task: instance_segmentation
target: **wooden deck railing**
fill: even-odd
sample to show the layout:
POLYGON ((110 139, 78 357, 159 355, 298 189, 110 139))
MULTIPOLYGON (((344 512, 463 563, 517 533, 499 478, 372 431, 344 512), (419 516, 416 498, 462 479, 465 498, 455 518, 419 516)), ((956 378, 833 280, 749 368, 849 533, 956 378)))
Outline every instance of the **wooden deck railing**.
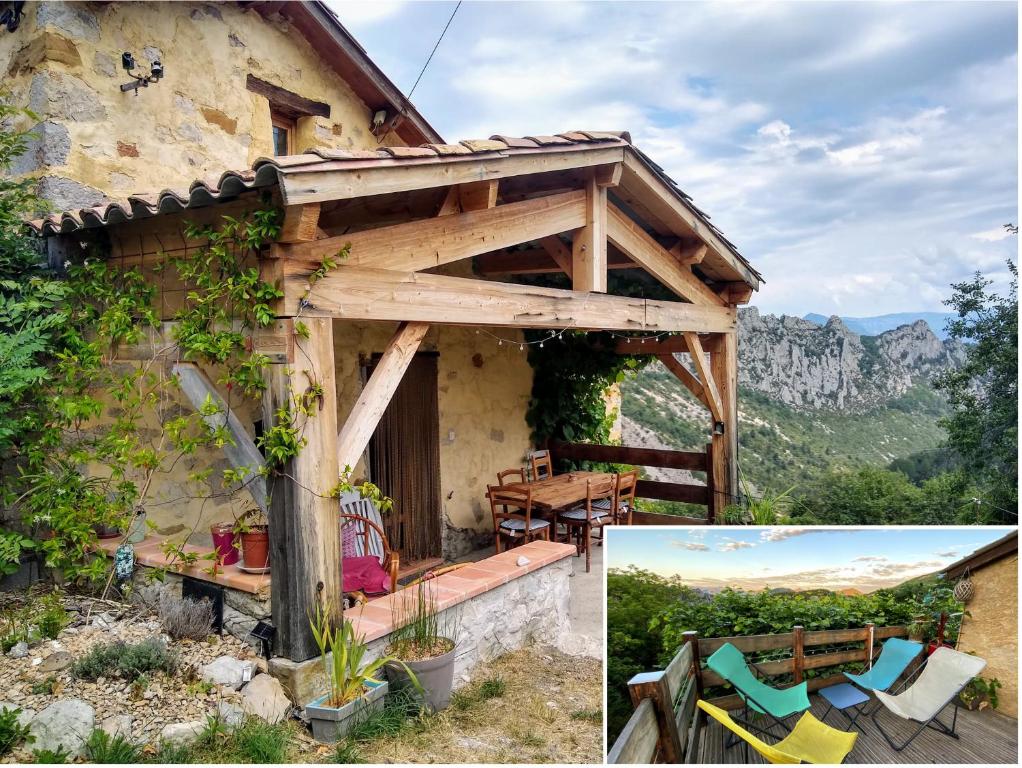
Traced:
POLYGON ((633 515, 633 523, 644 525, 691 525, 714 524, 718 505, 718 497, 713 486, 713 444, 707 444, 705 452, 690 452, 596 444, 555 442, 548 445, 556 460, 603 462, 666 469, 686 470, 706 473, 706 484, 685 483, 645 480, 639 480, 635 491, 638 498, 687 503, 705 506, 707 510, 706 518, 644 512, 636 510, 633 515))
MULTIPOLYGON (((729 642, 745 654, 790 649, 792 655, 783 659, 756 663, 755 668, 766 677, 791 675, 796 685, 806 679, 806 672, 858 661, 870 666, 883 647, 878 642, 888 638, 908 635, 908 628, 904 626, 876 627, 871 623, 861 628, 805 632, 802 626, 794 626, 791 632, 778 634, 708 638, 699 638, 696 632, 684 632, 684 643, 665 670, 638 674, 629 681, 629 690, 635 710, 608 754, 608 763, 631 764, 698 762, 698 747, 703 718, 695 703, 709 687, 724 685, 724 680, 712 671, 702 668, 701 660, 729 642), (863 642, 860 648, 814 653, 820 646, 849 644, 863 642)), ((839 673, 823 676, 812 676, 806 681, 809 692, 846 681, 845 675, 839 673)), ((727 710, 734 710, 744 706, 739 696, 734 694, 710 699, 710 703, 727 710)))

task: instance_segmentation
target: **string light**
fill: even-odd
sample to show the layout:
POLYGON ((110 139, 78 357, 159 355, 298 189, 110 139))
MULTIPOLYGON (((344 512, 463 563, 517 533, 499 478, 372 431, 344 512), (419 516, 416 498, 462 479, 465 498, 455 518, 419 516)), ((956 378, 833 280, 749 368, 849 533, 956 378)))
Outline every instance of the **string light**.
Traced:
MULTIPOLYGON (((535 345, 542 349, 546 343, 561 338, 565 334, 577 329, 566 328, 556 331, 550 330, 546 336, 532 341, 523 341, 519 339, 504 338, 481 328, 475 328, 475 334, 488 336, 496 341, 498 346, 508 345, 512 346, 517 345, 520 351, 525 351, 527 347, 535 345)), ((638 340, 640 344, 644 344, 648 341, 652 343, 676 335, 672 332, 662 332, 641 336, 619 333, 612 331, 598 331, 611 335, 614 339, 634 341, 638 340)))

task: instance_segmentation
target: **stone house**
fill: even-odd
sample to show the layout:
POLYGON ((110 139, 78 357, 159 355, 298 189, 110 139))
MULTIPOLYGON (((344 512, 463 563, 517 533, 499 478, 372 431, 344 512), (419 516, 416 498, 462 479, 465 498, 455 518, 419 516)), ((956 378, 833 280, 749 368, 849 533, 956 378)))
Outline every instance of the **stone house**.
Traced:
POLYGON ((998 679, 1003 686, 999 693, 999 712, 1017 718, 1019 697, 1018 680, 1018 531, 1013 531, 1002 538, 949 566, 943 573, 951 583, 968 576, 973 583, 974 595, 965 607, 968 615, 964 617, 958 641, 959 650, 975 654, 987 660, 988 664, 982 676, 987 679, 998 679))
MULTIPOLYGON (((53 255, 88 242, 107 248, 110 259, 151 270, 168 256, 202 247, 184 234, 186 222, 214 223, 269 196, 285 211, 282 237, 258 258, 262 274, 286 293, 276 312, 291 368, 295 361, 294 317, 319 315, 316 356, 332 374, 337 428, 297 460, 315 464, 328 492, 347 463, 395 497, 408 542, 398 541, 402 563, 450 560, 492 539, 492 517, 484 493, 501 469, 522 466, 532 441, 526 417, 534 376, 524 351, 525 330, 608 330, 619 334, 617 353, 656 354, 708 409, 712 451, 688 453, 630 449, 595 459, 705 471, 706 484, 646 483, 647 497, 707 505, 724 504, 737 490, 737 305, 748 302, 761 277, 656 163, 633 146, 627 133, 573 131, 553 136, 493 137, 446 144, 320 2, 173 3, 22 3, 14 30, 0 32, 0 65, 15 103, 28 103, 40 118, 37 141, 19 171, 36 175, 55 213, 33 223, 53 255), (323 305, 305 304, 306 265, 347 244, 354 255, 316 285, 323 305), (650 293, 614 295, 608 271, 633 272, 650 293), (121 68, 123 53, 133 54, 135 67, 121 68), (674 355, 688 354, 691 369, 674 355)), ((223 455, 209 452, 184 463, 152 489, 150 519, 162 530, 193 531, 198 545, 210 525, 259 502, 244 491, 216 503, 181 492, 193 470, 231 466, 223 455)), ((320 524, 331 519, 335 502, 298 486, 281 521, 278 550, 289 536, 324 552, 323 580, 331 585, 339 553, 320 524)), ((257 433, 262 410, 256 403, 235 413, 249 443, 257 433)), ((159 292, 160 319, 171 323, 183 289, 159 292)), ((309 595, 276 595, 274 617, 289 605, 302 620, 309 595)))

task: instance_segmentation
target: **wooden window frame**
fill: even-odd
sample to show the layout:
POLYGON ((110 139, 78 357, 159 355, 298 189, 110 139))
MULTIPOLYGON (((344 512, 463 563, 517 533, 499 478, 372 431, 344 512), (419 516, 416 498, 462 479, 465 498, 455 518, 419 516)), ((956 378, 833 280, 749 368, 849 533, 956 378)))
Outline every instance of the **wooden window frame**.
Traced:
MULTIPOLYGON (((272 132, 272 128, 277 128, 285 130, 287 155, 295 154, 295 139, 297 124, 297 119, 291 116, 275 110, 271 110, 271 139, 273 139, 272 132)), ((277 153, 276 141, 274 139, 273 144, 274 156, 279 156, 277 153)))

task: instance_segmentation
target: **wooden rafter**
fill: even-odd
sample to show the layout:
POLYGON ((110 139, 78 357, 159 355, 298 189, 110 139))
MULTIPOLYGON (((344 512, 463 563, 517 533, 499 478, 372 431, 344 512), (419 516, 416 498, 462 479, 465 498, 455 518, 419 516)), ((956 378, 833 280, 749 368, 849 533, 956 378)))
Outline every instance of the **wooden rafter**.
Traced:
POLYGON ((567 275, 570 279, 572 276, 572 249, 565 244, 557 234, 538 239, 540 244, 547 254, 555 263, 560 271, 567 275))
POLYGON ((453 162, 444 159, 424 160, 414 164, 404 163, 388 164, 374 160, 345 162, 338 172, 289 172, 281 178, 282 195, 287 205, 314 202, 322 202, 421 189, 540 173, 547 173, 621 162, 625 154, 624 147, 614 146, 527 154, 480 156, 471 155, 453 162))
POLYGON ((685 332, 683 336, 703 387, 707 405, 715 422, 724 422, 727 427, 724 409, 719 390, 710 370, 710 365, 697 333, 685 332))
MULTIPOLYGON (((597 294, 580 294, 573 291, 431 274, 339 266, 317 282, 303 310, 303 314, 362 320, 416 321, 440 324, 497 326, 525 328, 565 328, 649 331, 727 332, 737 327, 734 309, 597 294)), ((295 316, 305 292, 305 276, 298 274, 285 278, 283 315, 295 316)))
POLYGON ((585 222, 585 193, 581 190, 486 209, 442 216, 400 224, 294 245, 275 244, 270 251, 272 256, 304 264, 310 273, 324 257, 334 255, 350 243, 350 255, 345 264, 355 266, 416 271, 438 266, 491 251, 512 246, 582 226, 585 222))
POLYGON ((354 467, 368 445, 370 439, 429 328, 427 323, 411 322, 401 324, 389 343, 338 435, 338 465, 342 470, 346 467, 354 467))
POLYGON ((726 303, 687 267, 682 265, 674 255, 666 250, 616 206, 610 205, 608 212, 608 238, 613 244, 682 298, 695 303, 711 305, 722 305, 726 303))
POLYGON ((268 510, 265 479, 256 474, 265 463, 265 459, 245 429, 235 412, 229 408, 210 379, 195 363, 176 363, 172 369, 178 379, 182 392, 197 411, 201 412, 208 399, 217 407, 218 413, 202 416, 204 422, 212 429, 226 428, 234 443, 225 443, 222 450, 234 469, 247 468, 248 474, 245 486, 255 502, 264 513, 268 510))
MULTIPOLYGON (((564 272, 563 267, 556 262, 551 255, 548 247, 488 253, 480 256, 475 259, 475 270, 478 275, 493 276, 519 274, 559 274, 564 272)), ((608 270, 637 269, 638 265, 617 252, 608 254, 608 270)), ((562 241, 561 245, 568 254, 567 266, 570 270, 570 250, 562 241)))
POLYGON ((586 180, 585 191, 584 226, 573 234, 572 243, 572 261, 571 274, 573 290, 577 292, 596 292, 605 293, 607 289, 607 194, 606 187, 599 185, 595 173, 586 180))
POLYGON ((284 221, 278 241, 282 243, 297 243, 315 240, 318 234, 318 227, 321 205, 317 203, 303 205, 289 206, 285 209, 284 221))
POLYGON ((499 181, 495 179, 481 181, 462 184, 458 186, 461 211, 469 211, 490 209, 495 207, 497 203, 499 181))

